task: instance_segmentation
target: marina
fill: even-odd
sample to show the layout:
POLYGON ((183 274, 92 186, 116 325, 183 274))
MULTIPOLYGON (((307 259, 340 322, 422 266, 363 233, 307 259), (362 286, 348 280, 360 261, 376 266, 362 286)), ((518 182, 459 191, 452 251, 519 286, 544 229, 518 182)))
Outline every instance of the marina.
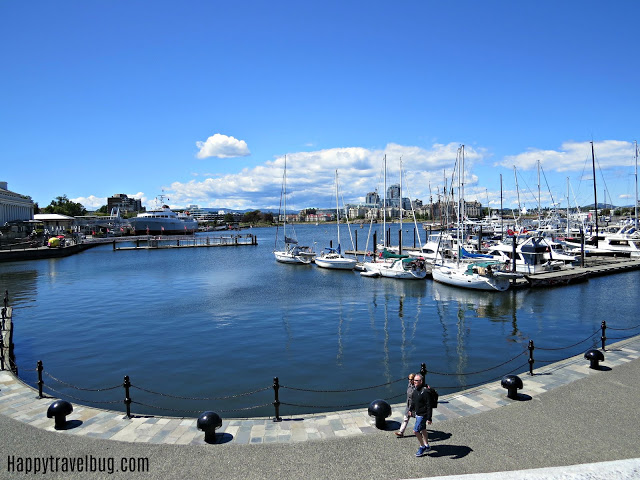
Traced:
MULTIPOLYGON (((141 414, 193 415, 204 407, 228 411, 239 410, 239 416, 256 417, 273 414, 273 378, 278 376, 283 387, 347 392, 318 398, 318 393, 299 391, 282 393, 287 403, 303 406, 282 406, 282 414, 339 410, 341 406, 365 403, 372 394, 393 397, 399 393, 394 382, 378 391, 351 392, 355 374, 365 386, 393 382, 424 362, 433 374, 433 382, 451 393, 499 376, 503 370, 469 375, 501 363, 523 351, 531 338, 542 348, 560 347, 588 337, 598 330, 603 319, 616 318, 615 329, 633 326, 640 306, 636 293, 639 277, 636 260, 588 257, 589 281, 553 288, 518 288, 504 292, 474 292, 424 280, 368 279, 353 271, 324 269, 312 265, 287 265, 273 260, 274 228, 253 229, 257 244, 240 249, 174 248, 152 253, 144 248, 127 255, 114 252, 112 242, 66 258, 31 262, 5 262, 0 269, 0 288, 10 290, 14 312, 20 319, 15 332, 15 360, 23 381, 36 386, 35 362, 42 360, 46 371, 64 384, 45 378, 46 387, 96 406, 113 401, 113 408, 124 408, 118 395, 87 391, 76 392, 65 384, 92 390, 120 384, 126 374, 136 386, 134 412, 141 414), (265 389, 253 398, 236 395, 256 389, 265 389), (248 386, 240 374, 249 371, 254 381, 248 386), (200 398, 204 400, 182 400, 174 397, 200 398)), ((298 233, 316 244, 327 244, 335 235, 335 225, 299 225, 298 233)))

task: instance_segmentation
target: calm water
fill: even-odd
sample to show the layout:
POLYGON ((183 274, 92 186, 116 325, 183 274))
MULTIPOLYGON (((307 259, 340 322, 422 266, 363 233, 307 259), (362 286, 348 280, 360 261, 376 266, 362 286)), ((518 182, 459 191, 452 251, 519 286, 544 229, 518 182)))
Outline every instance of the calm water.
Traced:
MULTIPOLYGON (((258 246, 115 252, 107 244, 68 258, 0 264, 0 291, 8 289, 14 310, 16 359, 22 379, 35 386, 35 364, 42 359, 46 373, 44 383, 70 400, 78 399, 105 408, 123 410, 123 388, 96 392, 69 388, 65 383, 88 389, 103 389, 122 384, 124 374, 138 387, 174 396, 220 398, 265 388, 258 394, 229 399, 201 401, 176 399, 132 388, 132 412, 194 416, 209 408, 227 417, 273 415, 273 406, 237 410, 273 402, 272 380, 277 375, 284 386, 320 390, 348 390, 394 382, 425 363, 430 371, 448 375, 432 374, 427 379, 444 394, 528 368, 525 354, 501 367, 479 374, 468 374, 499 365, 525 351, 530 338, 538 347, 555 348, 571 345, 592 335, 605 319, 610 327, 625 328, 638 324, 640 271, 602 277, 575 286, 499 293, 472 292, 425 281, 362 278, 358 273, 324 270, 313 266, 279 265, 272 256, 275 228, 251 229, 258 238, 258 246)), ((280 402, 314 407, 281 406, 282 415, 365 405, 377 397, 403 402, 405 380, 375 389, 344 393, 311 393, 281 388, 280 402)), ((335 225, 308 225, 295 228, 302 244, 316 242, 318 251, 335 236, 335 225)), ((542 360, 558 360, 584 351, 600 339, 598 335, 574 348, 557 351, 536 350, 537 367, 543 366, 542 360)), ((413 245, 413 226, 404 225, 405 245, 413 245)), ((358 247, 363 250, 368 230, 358 229, 358 247)), ((639 333, 608 331, 611 337, 639 333)), ((351 244, 341 228, 343 249, 351 244)))

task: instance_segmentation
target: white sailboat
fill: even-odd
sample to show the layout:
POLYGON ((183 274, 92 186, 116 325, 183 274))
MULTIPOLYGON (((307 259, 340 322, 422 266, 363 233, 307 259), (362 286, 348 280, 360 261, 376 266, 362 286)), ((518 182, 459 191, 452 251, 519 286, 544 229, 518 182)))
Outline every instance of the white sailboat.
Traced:
POLYGON ((315 258, 315 262, 318 267, 332 269, 349 270, 353 270, 357 262, 355 258, 344 257, 341 252, 340 233, 340 215, 338 199, 338 173, 336 169, 335 178, 336 208, 337 234, 337 249, 326 248, 324 252, 315 258))
POLYGON ((464 144, 459 148, 457 161, 458 173, 458 224, 457 233, 458 239, 457 243, 459 251, 454 262, 445 260, 435 262, 432 268, 432 276, 435 281, 450 285, 469 289, 493 291, 506 291, 510 285, 510 279, 517 275, 507 271, 504 262, 475 256, 475 261, 462 261, 461 257, 464 251, 461 247, 460 235, 462 231, 464 211, 464 182, 462 177, 464 170, 464 144))
POLYGON ((284 249, 278 249, 279 234, 277 229, 274 252, 275 259, 279 262, 290 264, 308 264, 312 263, 316 255, 312 248, 307 246, 300 246, 295 236, 295 232, 289 237, 287 236, 286 225, 287 225, 286 210, 287 191, 286 190, 286 155, 285 158, 283 179, 283 190, 282 195, 284 208, 283 209, 283 226, 282 230, 284 249))
POLYGON ((386 154, 384 160, 384 189, 383 212, 383 226, 384 248, 380 258, 373 257, 371 262, 364 262, 361 266, 365 269, 361 273, 363 276, 376 277, 380 276, 390 278, 419 280, 424 279, 427 275, 427 270, 424 259, 420 258, 411 258, 407 255, 400 255, 392 253, 387 250, 386 239, 386 154))

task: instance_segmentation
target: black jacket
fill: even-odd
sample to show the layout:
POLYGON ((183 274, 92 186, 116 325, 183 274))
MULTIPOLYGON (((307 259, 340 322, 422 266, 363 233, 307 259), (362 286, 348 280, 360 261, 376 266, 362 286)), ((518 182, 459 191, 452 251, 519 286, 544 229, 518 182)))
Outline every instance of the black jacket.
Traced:
POLYGON ((415 412, 416 416, 425 416, 428 421, 432 421, 432 408, 429 395, 427 386, 422 386, 421 388, 414 391, 412 395, 412 404, 410 408, 412 412, 415 412))

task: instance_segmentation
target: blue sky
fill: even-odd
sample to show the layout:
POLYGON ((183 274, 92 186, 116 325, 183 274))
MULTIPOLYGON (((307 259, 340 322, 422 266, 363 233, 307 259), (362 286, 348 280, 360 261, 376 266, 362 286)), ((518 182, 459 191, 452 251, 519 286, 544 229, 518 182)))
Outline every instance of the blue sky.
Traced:
POLYGON ((465 196, 499 208, 502 173, 505 208, 516 206, 515 165, 521 202, 527 209, 537 206, 537 160, 542 166, 542 204, 558 202, 565 208, 569 177, 571 205, 593 203, 590 141, 595 141, 599 199, 626 206, 634 202, 634 144, 639 135, 640 73, 637 51, 639 34, 640 2, 562 1, 353 2, 176 1, 0 1, 0 178, 14 191, 29 195, 43 207, 63 193, 90 209, 106 204, 106 198, 118 192, 141 198, 148 207, 163 190, 174 207, 278 208, 284 159, 287 154, 289 202, 293 208, 333 206, 334 171, 338 169, 344 202, 363 202, 366 192, 382 188, 380 176, 383 155, 387 154, 389 183, 397 183, 399 158, 403 161, 408 196, 426 201, 450 178, 459 145, 466 145, 465 196))

